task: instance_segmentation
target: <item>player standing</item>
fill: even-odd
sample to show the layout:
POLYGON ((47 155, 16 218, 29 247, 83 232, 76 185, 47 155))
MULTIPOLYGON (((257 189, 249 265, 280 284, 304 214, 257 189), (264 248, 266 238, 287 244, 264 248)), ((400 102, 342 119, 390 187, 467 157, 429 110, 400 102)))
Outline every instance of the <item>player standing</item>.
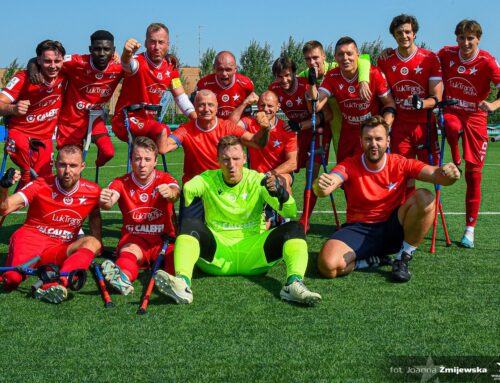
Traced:
POLYGON ((496 101, 490 103, 486 101, 490 91, 490 82, 493 82, 496 88, 500 88, 500 69, 494 57, 478 47, 482 34, 481 24, 473 20, 462 20, 456 26, 455 33, 458 46, 447 46, 441 49, 438 54, 442 66, 444 83, 444 100, 454 99, 458 100, 458 104, 448 107, 444 112, 447 138, 450 146, 454 163, 460 166, 461 161, 458 143, 460 132, 463 132, 462 139, 463 157, 465 161, 465 178, 467 186, 465 199, 466 211, 466 225, 461 245, 466 248, 474 248, 474 229, 476 225, 480 207, 482 170, 488 144, 487 121, 487 113, 495 111, 500 105, 498 90, 496 101))

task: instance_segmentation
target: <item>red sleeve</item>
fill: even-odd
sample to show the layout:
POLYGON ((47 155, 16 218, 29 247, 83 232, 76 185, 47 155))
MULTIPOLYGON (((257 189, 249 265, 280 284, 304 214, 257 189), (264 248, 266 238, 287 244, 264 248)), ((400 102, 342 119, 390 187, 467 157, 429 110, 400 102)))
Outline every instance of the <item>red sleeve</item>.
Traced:
POLYGON ((28 204, 28 206, 32 202, 34 198, 39 192, 46 184, 45 178, 41 177, 40 177, 35 180, 25 185, 19 192, 23 197, 28 204))
POLYGON ((7 97, 9 97, 13 103, 17 101, 21 92, 25 85, 29 85, 26 82, 27 76, 26 71, 22 71, 15 75, 11 79, 2 90, 2 93, 5 93, 7 97))
POLYGON ((176 68, 175 67, 172 71, 171 76, 172 79, 177 78, 181 78, 179 70, 176 68))
POLYGON ((82 60, 80 55, 74 54, 72 55, 66 55, 64 58, 64 64, 62 68, 62 73, 66 73, 65 74, 69 73, 80 64, 82 60))
POLYGON ((182 125, 176 129, 172 135, 176 137, 179 141, 181 143, 183 142, 186 135, 188 134, 185 124, 182 125))
POLYGON ((422 170, 426 165, 424 162, 414 159, 410 159, 400 156, 401 160, 406 171, 405 173, 410 175, 411 176, 407 178, 414 178, 416 179, 422 170))
POLYGON ((124 187, 124 184, 122 178, 117 178, 111 182, 109 186, 109 189, 116 191, 121 195, 122 195, 124 187))
POLYGON ((250 132, 251 133, 256 133, 260 128, 253 117, 246 116, 241 119, 241 121, 244 123, 246 131, 250 132))
POLYGON ((430 73, 430 78, 442 78, 442 75, 441 64, 438 57, 435 53, 431 52, 430 53, 429 57, 430 73))
POLYGON ((227 120, 220 120, 219 118, 220 123, 224 123, 224 129, 226 130, 226 134, 224 135, 233 135, 237 137, 240 137, 246 133, 247 131, 241 127, 237 125, 231 121, 227 120))
POLYGON ((375 86, 375 93, 376 93, 378 97, 382 97, 390 93, 390 89, 385 76, 380 69, 381 68, 376 67, 372 67, 373 69, 373 82, 375 86))
POLYGON ((162 178, 162 182, 166 183, 168 185, 174 185, 179 186, 178 181, 172 176, 168 173, 164 173, 162 178))
POLYGON ((297 135, 293 132, 289 132, 291 133, 286 135, 287 139, 286 143, 285 150, 287 153, 294 152, 298 151, 298 146, 297 135))
POLYGON ((500 68, 497 60, 492 56, 491 55, 491 59, 488 62, 488 66, 491 71, 491 81, 494 83, 495 87, 500 88, 500 68))
POLYGON ((349 178, 349 176, 350 170, 354 169, 356 165, 354 162, 355 161, 355 157, 351 157, 343 161, 339 164, 338 164, 329 172, 331 173, 335 173, 340 176, 343 180, 343 182, 346 182, 349 178))

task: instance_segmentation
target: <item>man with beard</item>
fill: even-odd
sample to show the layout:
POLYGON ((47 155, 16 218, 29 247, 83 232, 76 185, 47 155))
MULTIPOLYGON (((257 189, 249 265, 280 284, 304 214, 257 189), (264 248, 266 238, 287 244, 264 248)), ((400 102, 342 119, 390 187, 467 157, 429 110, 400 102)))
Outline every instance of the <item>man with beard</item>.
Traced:
POLYGON ((375 116, 364 123, 361 129, 361 143, 363 154, 349 158, 334 167, 330 173, 324 173, 314 181, 313 190, 320 197, 327 196, 337 188, 343 185, 347 198, 347 217, 346 222, 339 231, 335 232, 323 246, 318 259, 319 270, 325 277, 332 278, 350 273, 356 268, 363 268, 385 263, 389 261, 388 255, 398 252, 392 267, 391 278, 397 282, 408 282, 411 277, 408 266, 413 254, 432 224, 434 208, 434 195, 427 189, 418 189, 404 201, 406 181, 411 178, 426 182, 448 186, 460 178, 460 171, 452 162, 441 167, 431 166, 415 159, 408 159, 400 155, 386 153, 389 143, 389 126, 382 116, 375 116))

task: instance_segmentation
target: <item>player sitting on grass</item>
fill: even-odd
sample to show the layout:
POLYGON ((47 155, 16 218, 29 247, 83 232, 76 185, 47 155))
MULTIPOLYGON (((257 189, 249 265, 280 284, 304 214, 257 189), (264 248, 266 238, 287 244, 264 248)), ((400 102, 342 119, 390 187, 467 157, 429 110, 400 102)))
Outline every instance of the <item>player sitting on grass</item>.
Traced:
MULTIPOLYGON (((16 266, 22 264, 38 255, 42 258, 37 265, 53 264, 59 267, 61 272, 70 272, 88 268, 94 257, 101 249, 101 219, 98 203, 100 187, 96 184, 79 177, 85 167, 81 147, 74 145, 66 145, 59 150, 56 161, 56 175, 45 178, 41 177, 23 187, 20 191, 8 197, 8 188, 20 179, 20 172, 11 168, 4 175, 0 181, 0 215, 3 216, 28 206, 26 221, 10 238, 9 251, 6 266, 16 266), (89 227, 92 235, 76 238, 87 216, 89 216, 89 227)), ((35 298, 58 304, 67 298, 68 279, 62 276, 58 281, 47 283, 34 291, 35 298)), ((23 279, 23 275, 16 271, 8 271, 3 274, 3 289, 9 291, 16 289, 23 279)))
POLYGON ((460 172, 452 162, 440 167, 427 165, 419 160, 406 158, 399 155, 386 153, 389 143, 389 126, 382 116, 375 116, 364 123, 361 129, 361 143, 363 154, 353 156, 336 165, 330 173, 324 173, 314 181, 313 190, 320 197, 325 197, 343 184, 347 199, 347 220, 340 230, 334 233, 322 247, 318 260, 319 271, 325 276, 331 278, 349 273, 355 269, 378 265, 384 260, 389 261, 388 255, 399 251, 393 263, 391 277, 395 282, 409 282, 411 275, 407 267, 416 249, 432 225, 434 208, 434 195, 427 189, 418 189, 404 201, 406 182, 412 178, 436 184, 451 185, 460 178, 460 172))
POLYGON ((287 282, 280 293, 281 299, 311 305, 322 299, 319 294, 309 291, 303 282, 308 260, 308 252, 304 234, 303 226, 295 222, 289 222, 271 230, 265 230, 262 213, 265 203, 269 204, 284 217, 293 217, 297 214, 295 201, 276 177, 272 175, 267 177, 263 174, 244 168, 246 157, 241 140, 234 136, 226 136, 219 141, 217 149, 218 162, 221 168, 217 170, 208 170, 195 177, 184 185, 184 195, 187 206, 196 196, 201 198, 205 212, 205 223, 199 219, 186 217, 176 242, 174 257, 176 277, 160 270, 155 275, 155 283, 160 291, 179 303, 192 303, 193 297, 190 287, 193 269, 196 263, 205 273, 216 275, 255 275, 264 273, 283 259, 287 268, 287 282))
MULTIPOLYGON (((177 181, 169 174, 155 169, 157 163, 158 149, 154 141, 146 137, 136 137, 133 142, 131 157, 132 172, 127 174, 112 181, 108 188, 102 190, 99 200, 101 208, 109 210, 117 201, 123 216, 123 223, 121 231, 121 237, 117 249, 118 258, 116 264, 109 260, 102 262, 103 276, 116 290, 125 295, 133 292, 132 282, 137 278, 140 266, 145 266, 154 263, 161 250, 163 243, 163 236, 175 237, 175 227, 172 221, 175 201, 179 198, 180 191, 177 181)), ((172 252, 173 243, 166 252, 165 264, 169 272, 173 270, 172 252)))

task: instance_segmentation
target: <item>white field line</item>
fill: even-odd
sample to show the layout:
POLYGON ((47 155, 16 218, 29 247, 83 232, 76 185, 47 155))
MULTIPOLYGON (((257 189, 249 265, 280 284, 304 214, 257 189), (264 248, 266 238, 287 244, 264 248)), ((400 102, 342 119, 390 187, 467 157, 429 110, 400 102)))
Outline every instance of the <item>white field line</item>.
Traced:
MULTIPOLYGON (((479 215, 500 215, 500 212, 479 212, 479 215)), ((331 210, 327 210, 325 211, 314 211, 313 214, 333 214, 331 210)), ((445 212, 445 215, 465 215, 465 212, 445 212)), ((119 211, 101 211, 101 214, 121 214, 121 212, 119 211)), ((17 211, 12 213, 10 214, 26 214, 26 211, 17 211)), ((342 214, 346 214, 346 211, 337 211, 337 213, 342 214)), ((302 213, 302 211, 298 210, 298 213, 302 213)))

